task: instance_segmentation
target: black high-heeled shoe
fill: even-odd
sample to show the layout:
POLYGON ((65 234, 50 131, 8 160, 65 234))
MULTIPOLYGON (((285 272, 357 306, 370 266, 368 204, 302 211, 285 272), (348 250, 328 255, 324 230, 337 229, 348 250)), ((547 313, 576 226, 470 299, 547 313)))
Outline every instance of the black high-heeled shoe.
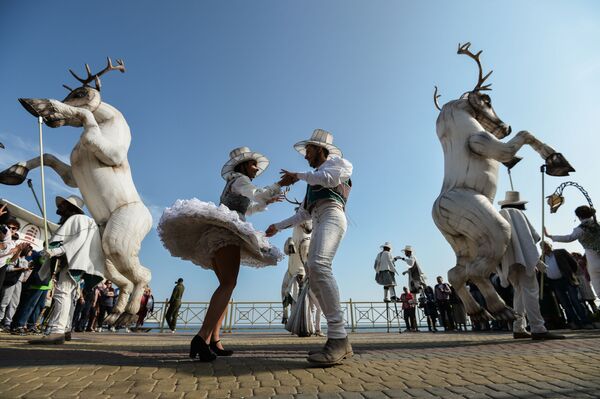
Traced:
POLYGON ((211 341, 210 345, 210 349, 218 356, 232 356, 234 352, 234 351, 231 350, 221 349, 217 347, 217 343, 221 341, 219 340, 215 341, 211 341))
POLYGON ((189 354, 190 358, 195 359, 197 355, 201 362, 207 362, 214 361, 217 356, 206 343, 203 338, 196 334, 192 340, 190 346, 190 352, 189 354))

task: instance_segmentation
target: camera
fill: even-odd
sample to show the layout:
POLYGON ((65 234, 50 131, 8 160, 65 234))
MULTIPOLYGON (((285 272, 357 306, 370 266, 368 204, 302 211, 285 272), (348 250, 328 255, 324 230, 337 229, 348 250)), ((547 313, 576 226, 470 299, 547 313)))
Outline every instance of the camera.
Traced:
POLYGON ((1 225, 0 226, 0 234, 5 235, 9 232, 9 228, 5 225, 3 224, 1 225))

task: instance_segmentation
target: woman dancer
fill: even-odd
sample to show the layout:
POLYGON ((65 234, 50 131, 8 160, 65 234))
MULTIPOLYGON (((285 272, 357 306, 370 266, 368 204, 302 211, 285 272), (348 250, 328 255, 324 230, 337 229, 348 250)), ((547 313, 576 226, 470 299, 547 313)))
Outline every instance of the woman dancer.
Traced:
POLYGON ((587 261, 587 266, 591 282, 597 297, 600 293, 600 225, 595 218, 596 210, 586 205, 575 208, 575 215, 580 219, 580 225, 573 230, 571 234, 567 235, 550 235, 546 229, 545 233, 550 239, 556 242, 571 242, 578 240, 585 250, 585 254, 587 261))
POLYGON ((267 204, 280 200, 280 185, 276 183, 262 189, 256 187, 250 182, 265 170, 269 163, 266 157, 243 146, 231 151, 229 160, 222 168, 221 175, 227 181, 220 198, 221 206, 194 199, 176 201, 172 207, 165 210, 159 223, 158 232, 164 245, 172 255, 192 262, 204 268, 213 270, 219 281, 219 286, 213 294, 201 328, 191 342, 190 351, 190 358, 198 357, 203 362, 213 361, 218 356, 229 356, 234 352, 224 349, 220 342, 220 330, 225 311, 237 281, 240 264, 258 267, 276 264, 283 256, 279 250, 271 245, 262 232, 255 231, 251 224, 245 221, 246 216, 265 209, 267 204))

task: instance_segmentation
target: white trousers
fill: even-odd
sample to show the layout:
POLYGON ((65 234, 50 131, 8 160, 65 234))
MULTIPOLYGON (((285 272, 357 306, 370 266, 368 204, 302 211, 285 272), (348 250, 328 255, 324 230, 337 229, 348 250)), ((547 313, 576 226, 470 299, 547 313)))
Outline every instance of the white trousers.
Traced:
POLYGON ((319 332, 321 331, 321 316, 322 310, 320 305, 312 289, 309 292, 309 303, 311 315, 311 322, 313 322, 314 331, 319 332))
POLYGON ((586 248, 585 252, 587 260, 587 266, 588 272, 590 276, 590 281, 597 297, 600 296, 600 253, 586 248))
POLYGON ((56 333, 63 334, 71 330, 72 321, 75 308, 74 303, 76 299, 77 291, 77 284, 71 276, 67 267, 65 267, 60 272, 53 293, 53 306, 51 315, 49 316, 48 327, 48 332, 51 334, 56 333))
POLYGON ((343 314, 340 304, 340 297, 338 287, 332 271, 332 262, 346 230, 347 224, 346 216, 340 204, 333 201, 328 201, 320 203, 312 210, 313 230, 309 250, 307 264, 311 288, 321 307, 327 322, 328 329, 327 334, 328 338, 340 339, 347 336, 343 314))
POLYGON ((515 314, 515 319, 513 322, 513 332, 526 332, 526 324, 525 314, 527 317, 532 333, 543 333, 548 331, 544 325, 544 320, 541 314, 539 303, 539 286, 534 272, 532 275, 527 275, 525 267, 521 265, 515 264, 510 267, 508 278, 514 289, 514 298, 513 303, 515 314))

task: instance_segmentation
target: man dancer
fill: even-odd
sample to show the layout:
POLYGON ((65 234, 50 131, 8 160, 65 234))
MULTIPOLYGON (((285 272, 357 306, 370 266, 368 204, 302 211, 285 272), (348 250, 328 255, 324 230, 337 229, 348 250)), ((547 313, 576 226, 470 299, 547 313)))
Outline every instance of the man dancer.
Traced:
POLYGON ((546 266, 540 259, 540 255, 536 243, 540 241, 540 237, 527 218, 524 213, 526 201, 521 201, 519 191, 507 191, 504 200, 497 203, 501 206, 500 213, 511 226, 511 240, 502 259, 502 267, 498 274, 502 287, 508 287, 509 281, 514 287, 514 308, 516 317, 513 323, 513 339, 531 338, 535 340, 565 339, 562 335, 550 333, 545 327, 539 304, 539 287, 536 275, 536 267, 541 272, 545 272, 546 266), (526 324, 525 315, 527 315, 531 329, 531 333, 526 332, 526 324))
POLYGON ((396 257, 407 263, 409 269, 402 273, 403 275, 408 274, 409 276, 409 289, 412 294, 418 294, 426 285, 425 276, 420 267, 415 256, 413 255, 413 251, 411 245, 405 245, 407 246, 401 251, 405 253, 405 257, 396 257))
POLYGON ((327 131, 316 129, 309 140, 302 141, 294 145, 295 149, 302 154, 315 171, 296 173, 283 170, 280 184, 284 186, 292 184, 299 180, 307 181, 307 189, 305 198, 295 215, 281 222, 270 225, 266 231, 268 237, 275 235, 278 231, 298 224, 312 218, 313 228, 307 263, 307 272, 311 286, 327 320, 328 332, 326 345, 319 351, 309 354, 307 361, 323 366, 339 364, 346 358, 351 357, 353 353, 344 326, 344 321, 337 283, 332 272, 332 261, 346 230, 347 222, 344 210, 351 188, 352 164, 343 158, 340 150, 333 145, 333 136, 327 131))

